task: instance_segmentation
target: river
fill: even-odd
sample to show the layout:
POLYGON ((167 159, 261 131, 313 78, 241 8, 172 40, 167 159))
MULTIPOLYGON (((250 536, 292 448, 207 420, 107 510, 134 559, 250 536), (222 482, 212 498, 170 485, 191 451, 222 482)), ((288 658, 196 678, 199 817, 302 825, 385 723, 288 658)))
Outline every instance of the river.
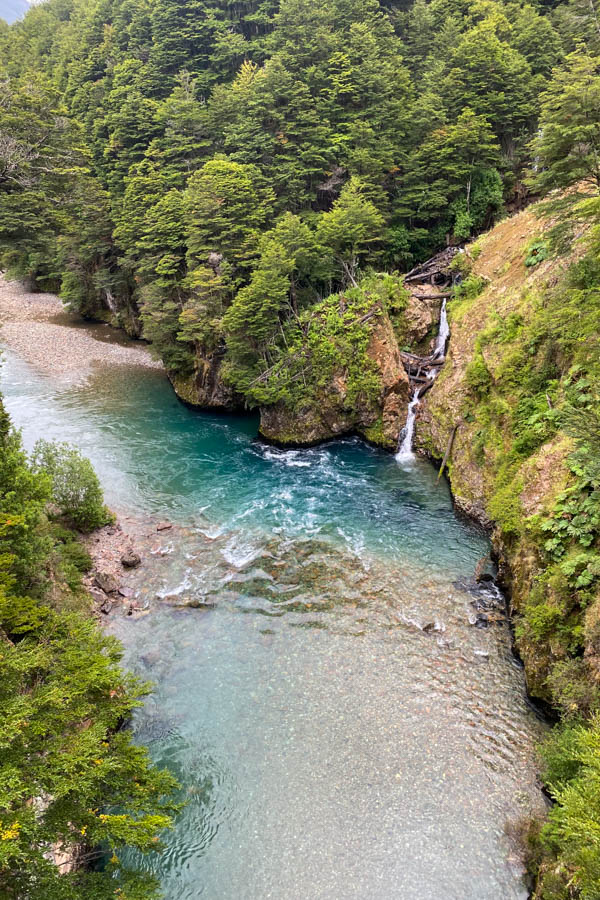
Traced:
POLYGON ((490 547, 482 531, 455 515, 447 485, 424 460, 402 467, 392 456, 351 438, 310 450, 284 452, 257 442, 255 418, 199 414, 179 404, 161 370, 128 365, 99 365, 80 382, 43 373, 9 348, 0 378, 7 408, 29 449, 39 436, 71 441, 91 458, 103 482, 108 503, 123 514, 168 519, 175 527, 160 537, 161 547, 136 573, 138 602, 151 610, 140 616, 111 615, 107 628, 125 644, 127 665, 157 686, 134 720, 136 737, 148 745, 154 759, 177 774, 187 803, 159 856, 126 859, 158 874, 167 900, 359 900, 521 900, 527 896, 518 859, 507 835, 507 824, 544 805, 536 783, 535 746, 544 728, 526 699, 522 669, 512 654, 508 624, 491 596, 475 589, 474 566, 490 547), (163 598, 197 600, 215 605, 209 609, 175 608, 163 598), (477 606, 490 608, 488 628, 473 627, 477 606))

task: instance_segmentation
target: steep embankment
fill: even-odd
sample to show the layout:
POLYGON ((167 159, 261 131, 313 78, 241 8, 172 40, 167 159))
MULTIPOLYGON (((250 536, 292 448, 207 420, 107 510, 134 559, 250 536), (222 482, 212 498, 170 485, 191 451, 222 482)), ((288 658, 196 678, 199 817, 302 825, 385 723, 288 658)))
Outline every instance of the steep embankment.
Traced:
POLYGON ((442 459, 452 441, 448 470, 457 505, 486 525, 491 525, 502 574, 510 588, 518 647, 525 665, 529 691, 569 713, 586 713, 596 708, 598 675, 597 632, 598 525, 593 500, 593 481, 586 472, 585 440, 573 440, 595 400, 594 372, 597 367, 598 263, 587 251, 585 227, 565 242, 564 227, 559 255, 556 223, 534 206, 501 223, 458 257, 455 264, 463 271, 463 281, 449 307, 451 338, 447 362, 420 413, 416 446, 434 457, 442 459))
POLYGON ((312 315, 306 329, 307 337, 299 354, 290 353, 290 358, 301 355, 305 368, 288 378, 288 385, 295 379, 299 389, 281 391, 286 398, 273 404, 261 405, 260 433, 266 439, 284 445, 308 445, 349 433, 358 433, 373 443, 394 450, 406 419, 411 387, 400 349, 428 350, 438 326, 441 298, 437 289, 418 285, 407 292, 393 276, 375 276, 373 291, 369 285, 361 291, 355 289, 326 300, 312 315), (389 299, 384 288, 386 282, 394 283, 389 299))

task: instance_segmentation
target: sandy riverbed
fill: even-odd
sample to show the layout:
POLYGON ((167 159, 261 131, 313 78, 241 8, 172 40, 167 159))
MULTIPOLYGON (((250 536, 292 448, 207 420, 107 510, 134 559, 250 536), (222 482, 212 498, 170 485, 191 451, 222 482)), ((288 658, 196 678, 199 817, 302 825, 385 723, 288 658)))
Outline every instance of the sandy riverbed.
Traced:
POLYGON ((0 345, 15 352, 24 360, 44 373, 66 378, 71 381, 83 381, 101 365, 122 365, 161 368, 162 364, 153 357, 146 345, 129 341, 117 330, 106 324, 91 325, 67 313, 60 299, 54 294, 27 292, 21 284, 0 276, 0 345))

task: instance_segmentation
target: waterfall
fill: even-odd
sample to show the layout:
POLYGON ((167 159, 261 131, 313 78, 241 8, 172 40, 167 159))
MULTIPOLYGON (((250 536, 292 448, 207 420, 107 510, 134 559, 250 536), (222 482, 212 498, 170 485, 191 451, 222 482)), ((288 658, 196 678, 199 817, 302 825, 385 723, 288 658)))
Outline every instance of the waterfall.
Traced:
POLYGON ((446 346, 450 333, 447 315, 447 302, 444 298, 441 309, 438 334, 435 342, 433 354, 434 357, 443 356, 445 353, 446 346))
POLYGON ((113 315, 117 315, 117 307, 113 296, 111 292, 108 288, 105 288, 105 296, 107 305, 110 311, 113 315))
MULTIPOLYGON (((400 462, 412 461, 416 457, 412 449, 416 416, 421 394, 427 390, 428 384, 423 388, 415 387, 413 394, 408 407, 406 423, 399 434, 398 449, 395 459, 400 462)), ((438 334, 436 338, 433 350, 429 360, 438 360, 444 357, 450 332, 447 315, 447 302, 444 298, 441 308, 438 334)), ((440 371, 438 367, 431 367, 427 372, 426 377, 431 383, 440 371)))
POLYGON ((419 391, 417 387, 415 390, 408 407, 406 424, 400 432, 396 457, 399 462, 411 460, 415 458, 412 447, 416 415, 419 399, 419 391))

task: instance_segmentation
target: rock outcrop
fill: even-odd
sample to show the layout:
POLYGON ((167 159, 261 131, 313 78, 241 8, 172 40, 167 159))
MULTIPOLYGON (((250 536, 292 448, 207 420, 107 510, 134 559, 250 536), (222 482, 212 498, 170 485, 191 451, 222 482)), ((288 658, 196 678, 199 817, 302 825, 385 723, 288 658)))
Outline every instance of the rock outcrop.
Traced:
POLYGON ((243 402, 223 380, 221 376, 221 368, 224 354, 218 351, 206 356, 196 355, 194 371, 188 376, 169 372, 169 377, 175 391, 181 400, 190 405, 208 410, 231 411, 242 408, 243 402))
POLYGON ((376 401, 366 400, 350 401, 348 397, 348 372, 343 369, 338 370, 326 390, 307 400, 304 404, 292 409, 280 403, 261 409, 260 434, 266 439, 282 445, 309 446, 345 434, 356 433, 384 447, 396 448, 399 433, 405 422, 409 395, 409 381, 403 366, 393 327, 387 313, 381 312, 374 320, 367 352, 368 358, 374 362, 380 379, 380 391, 376 401))
MULTIPOLYGON (((470 286, 474 289, 450 304, 450 340, 445 366, 421 406, 417 420, 416 449, 440 461, 452 443, 448 461, 448 473, 457 507, 491 531, 501 577, 510 594, 513 614, 522 614, 547 563, 543 551, 545 536, 528 524, 551 514, 557 496, 570 480, 565 460, 573 448, 570 439, 559 431, 521 454, 515 454, 514 417, 529 352, 520 339, 521 329, 539 320, 540 298, 557 284, 563 271, 578 255, 577 243, 568 257, 547 258, 530 267, 525 264, 532 238, 552 225, 550 221, 540 221, 539 211, 531 207, 498 224, 464 255, 471 261, 470 286), (512 514, 514 525, 506 520, 512 514)), ((526 628, 517 630, 517 646, 524 663, 529 691, 535 696, 549 700, 548 674, 564 652, 550 641, 533 638, 526 628)), ((551 586, 547 591, 546 601, 552 606, 551 586)), ((548 409, 552 409, 551 399, 546 394, 548 409)))

